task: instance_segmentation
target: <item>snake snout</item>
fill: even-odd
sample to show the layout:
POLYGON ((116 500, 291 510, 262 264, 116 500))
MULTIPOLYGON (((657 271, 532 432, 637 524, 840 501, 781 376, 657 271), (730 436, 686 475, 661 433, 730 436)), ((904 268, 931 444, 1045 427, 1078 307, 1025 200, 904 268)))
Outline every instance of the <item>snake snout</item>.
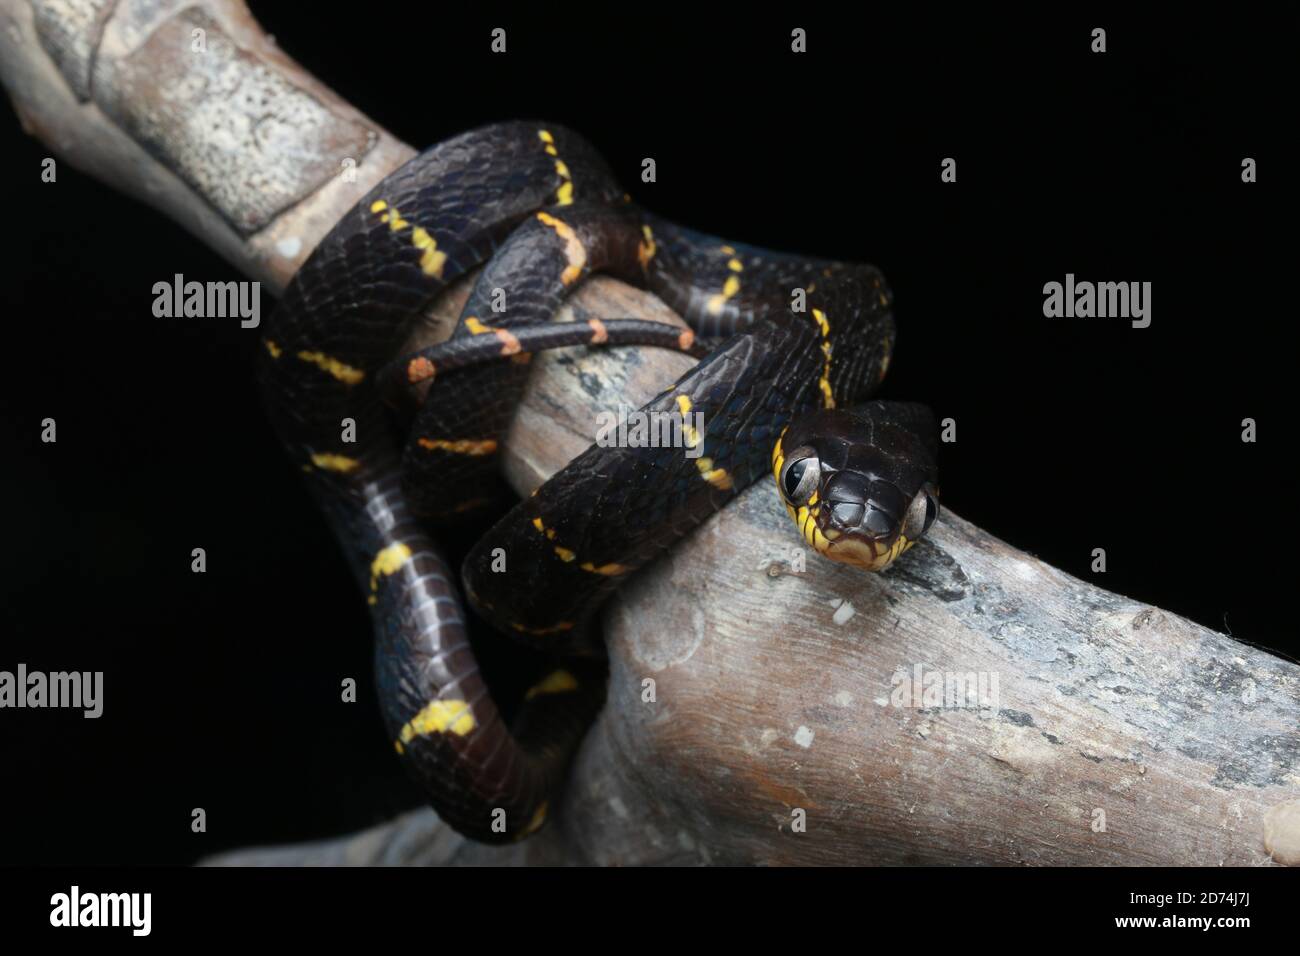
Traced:
POLYGON ((826 503, 829 527, 843 534, 851 534, 887 545, 898 534, 908 507, 908 500, 893 484, 853 472, 840 472, 831 477, 827 482, 823 499, 826 503))

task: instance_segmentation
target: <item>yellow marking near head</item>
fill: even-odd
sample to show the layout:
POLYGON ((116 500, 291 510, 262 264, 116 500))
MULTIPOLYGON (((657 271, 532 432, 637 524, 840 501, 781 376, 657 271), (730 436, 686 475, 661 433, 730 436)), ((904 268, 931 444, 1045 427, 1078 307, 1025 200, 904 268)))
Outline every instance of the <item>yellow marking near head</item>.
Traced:
POLYGON ((264 339, 263 343, 266 349, 273 359, 278 359, 282 353, 281 347, 271 339, 264 339))
POLYGON ((565 670, 556 670, 526 692, 525 699, 530 700, 542 695, 568 692, 578 689, 578 683, 575 677, 569 672, 565 670))
POLYGON ((415 227, 412 231, 411 238, 412 244, 423 253, 420 260, 420 267, 425 274, 441 279, 443 274, 443 270, 447 257, 446 253, 438 250, 436 241, 421 227, 415 227))
POLYGON ((824 356, 824 365, 819 381, 819 387, 823 396, 823 407, 829 409, 836 408, 830 379, 832 356, 832 346, 829 340, 830 330, 829 322, 824 312, 816 308, 812 308, 811 313, 822 335, 821 349, 824 356))
POLYGON ((823 337, 829 336, 829 323, 823 311, 816 308, 812 308, 811 313, 823 337))
MULTIPOLYGON (((580 565, 582 570, 605 576, 618 576, 629 572, 633 568, 615 563, 609 563, 597 566, 590 562, 585 562, 580 565)), ((536 517, 531 520, 534 528, 549 540, 554 541, 557 536, 556 529, 546 527, 542 518, 536 517)), ((556 544, 552 550, 564 563, 572 563, 576 558, 576 552, 572 550, 556 544)), ((566 629, 572 625, 566 625, 566 629)))
POLYGON ((702 478, 720 490, 732 490, 733 482, 726 469, 712 467, 713 463, 711 459, 701 458, 697 462, 702 478))
POLYGON ((677 396, 677 403, 679 411, 683 418, 682 428, 684 444, 688 448, 693 449, 701 443, 701 437, 694 427, 687 419, 693 408, 693 404, 689 396, 682 394, 677 396))
POLYGON ((360 460, 335 453, 316 453, 311 456, 312 464, 323 470, 344 473, 349 472, 360 466, 360 460))
POLYGON ((468 317, 465 321, 465 325, 472 335, 482 334, 494 332, 495 330, 481 322, 477 317, 468 317))
POLYGON ((743 265, 737 258, 733 258, 728 261, 727 265, 730 270, 738 273, 743 271, 743 265))
POLYGON ((819 384, 823 397, 823 407, 829 409, 833 409, 835 405, 832 388, 827 378, 823 377, 819 380, 819 384))
MULTIPOLYGON (((702 478, 720 490, 731 490, 733 486, 732 478, 724 468, 715 468, 713 459, 706 457, 696 458, 696 465, 702 478)), ((689 396, 682 394, 676 397, 678 408, 683 418, 681 427, 685 447, 693 449, 701 445, 703 439, 699 432, 687 419, 694 406, 689 396)))
POLYGON ((605 576, 617 576, 628 573, 632 568, 616 563, 608 563, 597 567, 590 562, 586 562, 579 566, 584 570, 593 573, 605 576))
POLYGON ((442 439, 430 439, 422 437, 417 439, 417 443, 426 450, 441 450, 456 454, 462 454, 470 456, 482 456, 494 453, 497 449, 497 442, 492 439, 475 440, 467 439, 450 440, 442 439))
POLYGON ((739 292, 741 285, 737 276, 733 274, 726 279, 721 292, 710 297, 706 305, 707 312, 711 315, 717 315, 721 313, 727 302, 739 292))
POLYGON ((560 278, 565 287, 572 284, 580 278, 587 261, 587 254, 585 249, 573 228, 566 223, 544 212, 540 212, 536 215, 542 223, 552 228, 565 243, 565 253, 568 265, 560 278))
POLYGON ((657 251, 657 245, 651 228, 647 225, 643 225, 642 230, 644 238, 638 248, 638 259, 642 267, 646 268, 657 251))
MULTIPOLYGON (((879 554, 866 542, 857 538, 847 537, 832 529, 825 533, 817 526, 816 519, 820 509, 806 504, 797 508, 787 503, 787 511, 798 527, 806 543, 820 554, 834 561, 871 571, 880 571, 890 566, 898 556, 909 549, 915 543, 900 534, 887 550, 879 554)), ((774 470, 779 476, 780 464, 774 470)))
POLYGON ((888 567, 914 543, 901 534, 885 552, 878 554, 864 542, 849 538, 837 537, 837 540, 829 542, 827 549, 821 553, 833 560, 871 571, 881 571, 888 567))
POLYGON ((371 595, 368 602, 374 604, 377 600, 374 593, 377 589, 380 576, 390 576, 398 571, 413 555, 408 545, 398 542, 390 545, 378 552, 371 565, 370 584, 371 595))
POLYGON ((396 542, 381 550, 372 561, 371 570, 372 582, 376 581, 380 575, 390 575, 396 572, 410 558, 412 553, 407 545, 401 542, 396 542))
MULTIPOLYGON (((771 458, 773 469, 773 475, 780 487, 780 474, 784 461, 784 456, 782 446, 782 439, 780 436, 774 446, 771 458)), ((783 429, 782 436, 784 435, 785 430, 783 429)), ((784 500, 784 495, 781 499, 784 500)))
POLYGON ((734 247, 730 245, 722 245, 720 248, 722 252, 730 256, 735 254, 736 251, 734 247))
MULTIPOLYGON (((422 271, 426 274, 441 279, 447 258, 446 254, 438 249, 436 240, 423 227, 417 226, 411 230, 410 240, 413 246, 422 253, 419 263, 422 271)), ((401 216, 400 211, 383 200, 377 200, 370 205, 370 212, 380 215, 380 221, 386 223, 394 233, 401 231, 412 224, 401 216)))
POLYGON ((365 372, 350 366, 319 351, 301 351, 297 353, 298 359, 315 365, 345 384, 352 385, 360 383, 365 378, 365 372))
POLYGON ((435 700, 425 706, 401 728, 395 747, 399 754, 403 753, 405 744, 409 744, 415 737, 436 733, 451 733, 462 737, 470 733, 477 725, 473 712, 465 700, 435 700))
POLYGON ((538 807, 527 827, 519 834, 518 839, 521 839, 530 835, 537 831, 544 823, 546 819, 548 807, 547 802, 543 801, 538 807))
POLYGON ((544 150, 547 154, 555 159, 555 171, 562 181, 556 192, 557 204, 563 206, 571 204, 573 200, 573 185, 570 171, 565 162, 558 158, 558 153, 552 134, 546 130, 538 130, 538 136, 544 145, 544 150))

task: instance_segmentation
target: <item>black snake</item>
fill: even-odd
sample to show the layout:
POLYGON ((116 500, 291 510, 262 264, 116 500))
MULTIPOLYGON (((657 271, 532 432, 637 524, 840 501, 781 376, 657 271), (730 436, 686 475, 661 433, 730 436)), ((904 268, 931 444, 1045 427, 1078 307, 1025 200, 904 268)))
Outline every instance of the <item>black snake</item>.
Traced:
POLYGON ((388 177, 340 220, 296 275, 265 331, 262 375, 271 415, 289 452, 306 472, 373 608, 378 684, 391 741, 444 820, 466 835, 490 842, 520 839, 542 826, 567 762, 604 698, 600 674, 574 657, 531 689, 512 728, 505 725, 477 668, 453 571, 440 555, 429 530, 495 501, 494 459, 529 372, 528 355, 541 348, 580 344, 641 343, 683 349, 705 357, 642 411, 681 418, 682 447, 592 447, 502 517, 463 562, 463 585, 473 609, 498 629, 561 656, 588 650, 592 612, 622 580, 697 526, 769 468, 807 544, 828 556, 873 569, 883 568, 927 530, 938 512, 932 421, 923 406, 863 402, 884 376, 894 340, 890 290, 874 267, 778 254, 694 233, 652 215, 631 203, 592 146, 568 130, 544 123, 510 122, 477 129, 428 150, 388 177), (637 320, 551 323, 567 292, 597 270, 651 290, 686 318, 695 332, 637 320), (453 280, 484 264, 451 340, 420 353, 394 358, 415 319, 453 280))

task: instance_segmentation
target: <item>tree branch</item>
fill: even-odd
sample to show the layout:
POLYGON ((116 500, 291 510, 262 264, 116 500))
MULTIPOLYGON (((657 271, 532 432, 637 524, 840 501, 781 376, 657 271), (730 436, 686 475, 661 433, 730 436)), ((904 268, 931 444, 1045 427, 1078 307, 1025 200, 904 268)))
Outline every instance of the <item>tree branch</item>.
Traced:
MULTIPOLYGON (((947 511, 928 539, 884 575, 867 575, 811 557, 801 573, 787 519, 769 486, 752 488, 668 555, 630 581, 603 612, 611 663, 609 701, 576 761, 556 824, 535 840, 507 849, 470 845, 422 810, 345 840, 225 855, 224 863, 853 863, 1250 864, 1300 861, 1300 668, 1176 616, 1096 588, 1026 556, 947 511), (646 679, 654 680, 654 702, 642 699, 646 679)), ((343 211, 414 152, 350 107, 281 53, 237 1, 0 0, 0 76, 27 131, 75 166, 151 204, 184 225, 247 274, 279 290, 343 211), (194 30, 202 30, 206 52, 193 53, 194 30)), ((576 350, 542 356, 508 442, 507 475, 524 494, 591 442, 600 409, 647 400, 690 364, 683 356, 638 349, 576 350)), ((634 315, 677 321, 654 296, 599 278, 574 294, 567 317, 634 315)), ((467 290, 463 285, 441 301, 415 341, 443 336, 467 290)))

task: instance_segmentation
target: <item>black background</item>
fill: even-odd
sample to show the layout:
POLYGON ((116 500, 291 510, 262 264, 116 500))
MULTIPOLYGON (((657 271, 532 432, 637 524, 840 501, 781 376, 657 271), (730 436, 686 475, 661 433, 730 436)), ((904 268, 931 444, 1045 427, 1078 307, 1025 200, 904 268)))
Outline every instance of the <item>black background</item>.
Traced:
MULTIPOLYGON (((889 18, 868 7, 715 15, 634 6, 612 13, 460 14, 441 4, 361 4, 252 3, 254 12, 287 52, 401 140, 423 146, 487 121, 536 116, 576 128, 596 143, 641 204, 692 227, 753 243, 880 265, 895 290, 900 337, 884 396, 925 400, 959 428, 940 465, 946 507, 1074 575, 1289 655, 1300 647, 1283 611, 1291 592, 1295 282, 1293 23, 1175 17, 1141 24, 1107 14, 889 18), (1044 319, 1041 287, 1070 273, 1095 281, 1151 281, 1154 323, 1143 331, 1122 320, 1044 319), (489 30, 508 28, 508 55, 489 54, 489 30), (809 53, 788 52, 793 25, 809 30, 809 53), (1090 29, 1108 28, 1108 53, 1089 53, 1090 29), (1259 161, 1259 183, 1240 182, 1242 157, 1259 161), (643 156, 657 159, 658 183, 638 181, 643 156), (957 158, 958 183, 941 184, 939 162, 957 158), (1242 418, 1258 420, 1259 443, 1241 443, 1242 418), (1107 574, 1089 572, 1094 547, 1107 549, 1107 574)), ((39 181, 46 148, 25 136, 2 106, 6 212, 0 410, 5 511, 0 669, 106 671, 106 715, 95 722, 58 710, 0 712, 0 756, 9 824, 1 862, 184 862, 229 846, 312 838, 372 825, 421 802, 386 743, 372 695, 368 617, 326 529, 267 427, 250 372, 257 334, 234 321, 154 319, 152 285, 178 272, 203 282, 241 277, 177 225, 61 163, 55 185, 39 181), (360 704, 338 704, 340 679, 360 682, 360 704), (190 833, 190 809, 207 808, 209 833, 190 833), (39 442, 41 418, 58 420, 58 444, 39 442), (208 573, 190 573, 190 550, 207 548, 208 573)))

